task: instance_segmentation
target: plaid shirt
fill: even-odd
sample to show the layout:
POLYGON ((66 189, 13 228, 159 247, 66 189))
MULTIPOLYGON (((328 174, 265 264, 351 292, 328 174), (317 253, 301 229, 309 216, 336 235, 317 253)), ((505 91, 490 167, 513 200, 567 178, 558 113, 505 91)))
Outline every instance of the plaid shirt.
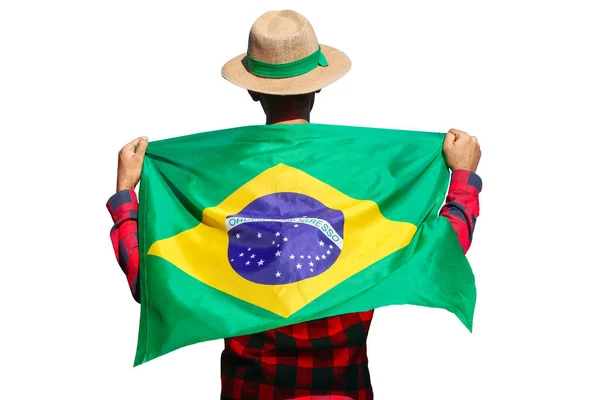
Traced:
MULTIPOLYGON (((366 340, 374 310, 319 319, 254 334, 225 339, 225 347, 221 359, 222 400, 252 400, 307 399, 373 400, 366 350, 366 340)), ((114 222, 110 235, 116 257, 127 278, 128 284, 135 300, 139 302, 139 263, 137 210, 138 206, 135 191, 120 191, 110 198, 107 205, 114 222)), ((448 219, 457 233, 459 242, 465 254, 470 246, 476 220, 479 214, 479 193, 482 187, 481 179, 474 173, 462 169, 453 172, 449 190, 445 204, 439 214, 448 219)))

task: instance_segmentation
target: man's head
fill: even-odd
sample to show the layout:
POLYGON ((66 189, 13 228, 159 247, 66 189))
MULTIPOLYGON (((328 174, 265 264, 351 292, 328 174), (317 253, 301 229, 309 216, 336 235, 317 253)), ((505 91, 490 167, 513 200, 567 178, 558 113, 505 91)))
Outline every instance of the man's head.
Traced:
POLYGON ((267 12, 257 19, 250 31, 247 53, 234 58, 224 65, 222 69, 223 77, 233 83, 248 90, 254 100, 260 102, 267 116, 267 120, 277 119, 284 116, 288 119, 301 118, 309 113, 314 104, 315 95, 322 88, 336 81, 348 72, 351 66, 349 58, 342 52, 330 46, 320 45, 311 25, 305 17, 295 11, 286 10, 267 12))
POLYGON ((248 90, 251 97, 254 101, 260 103, 267 117, 267 124, 275 123, 283 121, 298 120, 303 120, 310 121, 310 113, 314 105, 316 93, 320 93, 320 90, 310 93, 294 95, 277 95, 260 93, 248 90))

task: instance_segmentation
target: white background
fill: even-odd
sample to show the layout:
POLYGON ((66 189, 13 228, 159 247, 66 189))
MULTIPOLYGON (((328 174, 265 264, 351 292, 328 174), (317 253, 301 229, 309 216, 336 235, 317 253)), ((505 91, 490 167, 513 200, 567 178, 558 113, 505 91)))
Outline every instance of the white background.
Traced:
POLYGON ((140 307, 131 298, 109 242, 110 218, 104 203, 114 191, 118 149, 136 136, 146 135, 153 140, 227 127, 265 123, 262 111, 246 92, 221 79, 220 68, 228 59, 245 51, 248 31, 254 20, 266 10, 292 8, 309 17, 320 41, 345 51, 354 63, 349 75, 318 94, 312 122, 436 131, 458 128, 480 137, 483 154, 479 172, 483 179, 482 209, 469 257, 476 275, 479 295, 472 335, 447 311, 405 306, 377 310, 368 343, 372 378, 377 399, 600 399, 598 211, 597 207, 600 65, 598 58, 599 14, 590 1, 504 1, 500 2, 464 1, 251 1, 232 2, 6 1, 0 7, 0 140, 2 230, 0 292, 1 399, 60 399, 217 399, 220 388, 219 363, 222 340, 183 349, 132 369, 140 307))

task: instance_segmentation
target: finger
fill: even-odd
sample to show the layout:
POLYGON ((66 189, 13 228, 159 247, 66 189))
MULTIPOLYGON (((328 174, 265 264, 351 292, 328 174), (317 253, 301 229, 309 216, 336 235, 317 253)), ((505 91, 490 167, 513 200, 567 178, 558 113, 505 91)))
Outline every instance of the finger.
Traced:
POLYGON ((463 131, 456 129, 450 129, 450 131, 449 132, 454 134, 457 138, 457 139, 461 139, 463 137, 469 137, 469 134, 463 131))
POLYGON ((128 150, 132 152, 134 152, 135 148, 138 144, 141 139, 141 137, 138 137, 136 138, 127 144, 123 147, 124 150, 128 150))
POLYGON ((139 158, 143 158, 145 154, 146 150, 148 146, 148 138, 144 136, 145 137, 141 137, 139 141, 135 150, 135 156, 139 158))
POLYGON ((452 132, 448 132, 445 137, 443 145, 445 147, 449 147, 455 142, 456 138, 456 137, 452 132))
POLYGON ((460 131, 461 133, 457 135, 457 138, 456 143, 461 144, 462 144, 466 143, 470 141, 471 137, 468 133, 460 131))

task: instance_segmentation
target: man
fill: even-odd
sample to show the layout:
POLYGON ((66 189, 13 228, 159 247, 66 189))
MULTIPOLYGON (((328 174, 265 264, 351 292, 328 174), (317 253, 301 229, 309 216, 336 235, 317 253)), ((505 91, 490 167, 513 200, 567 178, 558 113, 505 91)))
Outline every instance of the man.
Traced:
MULTIPOLYGON (((373 399, 367 362, 366 339, 374 311, 347 314, 293 325, 255 334, 225 339, 225 348, 221 357, 222 399, 373 399)), ((260 103, 266 115, 266 124, 309 123, 316 92, 343 76, 350 68, 350 61, 344 53, 329 46, 319 45, 311 25, 302 15, 292 11, 267 12, 257 20, 251 29, 247 53, 237 57, 225 64, 221 73, 226 79, 248 90, 252 99, 260 103)), ((134 298, 139 302, 140 289, 138 283, 139 259, 137 236, 137 200, 134 190, 140 178, 143 159, 148 143, 146 136, 132 141, 120 151, 117 178, 117 193, 106 203, 115 224, 110 234, 118 261, 126 275, 134 298)), ((447 200, 441 211, 441 216, 449 220, 457 233, 459 241, 465 253, 469 248, 479 210, 478 195, 481 189, 481 180, 475 173, 480 157, 480 150, 476 138, 452 128, 446 136, 443 149, 449 167, 453 172, 447 200)))

